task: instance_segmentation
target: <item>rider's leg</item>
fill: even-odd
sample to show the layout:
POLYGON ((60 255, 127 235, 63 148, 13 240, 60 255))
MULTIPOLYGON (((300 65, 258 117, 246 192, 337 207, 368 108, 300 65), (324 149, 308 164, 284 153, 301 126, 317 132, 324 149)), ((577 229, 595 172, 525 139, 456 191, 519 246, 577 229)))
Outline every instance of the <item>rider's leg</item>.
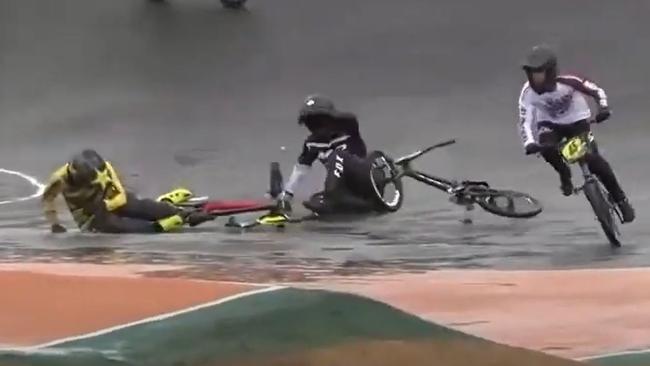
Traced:
POLYGON ((134 194, 128 193, 127 198, 127 203, 119 209, 114 212, 118 215, 124 217, 153 221, 159 220, 168 217, 172 216, 180 212, 179 208, 165 202, 160 202, 149 199, 138 198, 134 194))
POLYGON ((329 214, 334 213, 335 209, 331 203, 325 201, 324 195, 323 191, 312 194, 309 199, 303 202, 303 206, 309 210, 315 213, 320 214, 329 214))
POLYGON ((568 165, 564 162, 557 149, 557 145, 564 135, 561 126, 557 126, 546 124, 539 133, 538 138, 539 142, 542 147, 541 154, 545 161, 553 167, 559 175, 561 184, 560 189, 565 196, 568 196, 572 194, 574 189, 571 177, 571 171, 568 165))
MULTIPOLYGON (((596 141, 592 141, 592 152, 586 158, 590 171, 594 173, 603 184, 621 210, 624 222, 630 222, 634 220, 635 216, 634 210, 626 197, 625 193, 622 189, 611 166, 599 151, 596 141)), ((590 133, 589 123, 586 121, 580 121, 572 125, 568 125, 571 129, 570 134, 571 137, 584 133, 590 133)))
POLYGON ((599 152, 594 141, 594 150, 587 158, 589 168, 598 178, 603 184, 619 207, 623 216, 623 222, 632 222, 635 218, 635 213, 633 208, 627 199, 625 193, 621 187, 613 170, 608 162, 599 152))
POLYGON ((151 222, 163 220, 180 214, 190 226, 195 226, 213 219, 212 216, 201 211, 187 212, 166 202, 160 202, 150 199, 139 198, 128 192, 127 201, 125 205, 114 212, 116 215, 127 218, 146 220, 151 222))
POLYGON ((364 196, 364 190, 367 190, 363 183, 363 177, 367 176, 368 182, 370 169, 365 159, 361 158, 346 151, 339 150, 332 152, 326 164, 327 176, 325 183, 324 200, 346 211, 361 212, 369 211, 373 209, 373 204, 364 196))
POLYGON ((184 219, 178 213, 155 221, 126 217, 121 216, 115 213, 102 209, 95 211, 90 227, 92 230, 105 233, 153 233, 170 231, 181 228, 184 223, 184 219))

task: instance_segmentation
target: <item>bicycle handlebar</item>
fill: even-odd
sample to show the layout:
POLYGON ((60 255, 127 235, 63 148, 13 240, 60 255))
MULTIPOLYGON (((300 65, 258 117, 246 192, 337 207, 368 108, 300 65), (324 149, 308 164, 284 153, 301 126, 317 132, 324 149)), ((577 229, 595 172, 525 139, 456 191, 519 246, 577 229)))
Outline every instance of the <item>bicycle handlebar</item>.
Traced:
POLYGON ((438 148, 450 145, 456 143, 456 139, 450 139, 433 145, 421 150, 419 150, 410 154, 399 158, 394 161, 394 164, 400 165, 401 164, 405 164, 417 158, 422 155, 431 151, 438 148))

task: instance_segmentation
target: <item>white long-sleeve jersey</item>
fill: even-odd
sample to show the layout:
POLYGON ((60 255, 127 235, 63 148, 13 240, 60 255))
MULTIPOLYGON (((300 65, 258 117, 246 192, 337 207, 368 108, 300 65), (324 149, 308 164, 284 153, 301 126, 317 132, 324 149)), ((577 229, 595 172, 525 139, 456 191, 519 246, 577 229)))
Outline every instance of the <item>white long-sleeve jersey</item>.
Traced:
POLYGON ((536 142, 537 122, 546 121, 557 124, 571 124, 591 117, 591 111, 585 96, 593 97, 600 107, 608 107, 607 97, 603 89, 594 83, 586 79, 574 76, 566 75, 557 78, 557 87, 554 91, 541 94, 536 93, 527 82, 523 86, 519 99, 519 127, 523 145, 525 146, 536 142))

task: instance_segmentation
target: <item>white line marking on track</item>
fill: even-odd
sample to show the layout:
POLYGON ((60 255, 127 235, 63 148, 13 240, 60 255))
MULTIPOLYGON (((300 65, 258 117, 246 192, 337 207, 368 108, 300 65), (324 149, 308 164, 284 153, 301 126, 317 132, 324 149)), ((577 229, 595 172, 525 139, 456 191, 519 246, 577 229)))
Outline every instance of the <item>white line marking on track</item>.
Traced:
POLYGON ((0 205, 9 204, 18 202, 25 201, 36 198, 42 195, 44 191, 46 186, 40 182, 35 178, 26 174, 16 171, 0 168, 0 173, 3 173, 12 175, 17 176, 24 179, 29 182, 33 186, 37 188, 35 193, 29 196, 16 198, 10 200, 0 201, 0 205))
POLYGON ((623 356, 639 354, 650 353, 650 348, 646 348, 646 349, 635 350, 623 351, 621 352, 607 353, 599 355, 590 356, 577 358, 576 360, 581 361, 585 361, 602 358, 623 356))
POLYGON ((175 311, 146 318, 136 321, 99 330, 94 332, 63 338, 32 346, 20 346, 14 347, 6 345, 0 345, 0 352, 21 353, 39 353, 42 348, 54 347, 66 343, 103 335, 138 325, 155 322, 163 320, 187 313, 199 310, 205 308, 222 304, 231 301, 254 295, 285 289, 287 287, 281 286, 272 286, 267 288, 252 290, 229 296, 216 300, 175 311))

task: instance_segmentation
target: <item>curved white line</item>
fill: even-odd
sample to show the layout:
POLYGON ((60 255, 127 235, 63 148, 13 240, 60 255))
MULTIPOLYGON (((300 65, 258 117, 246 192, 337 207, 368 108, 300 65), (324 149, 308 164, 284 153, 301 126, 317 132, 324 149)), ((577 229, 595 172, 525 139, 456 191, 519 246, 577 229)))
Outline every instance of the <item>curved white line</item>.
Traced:
MULTIPOLYGON (((243 292, 178 310, 153 316, 132 322, 122 324, 92 332, 54 340, 41 344, 29 346, 18 346, 4 345, 0 344, 0 353, 13 353, 36 354, 43 352, 44 348, 56 347, 71 342, 83 340, 96 337, 139 325, 157 322, 195 311, 210 307, 214 307, 228 302, 255 295, 286 289, 288 287, 276 285, 272 286, 243 292)), ((55 350, 44 351, 50 353, 55 350)))
POLYGON ((32 199, 36 198, 42 195, 44 191, 46 186, 38 181, 37 179, 33 177, 20 172, 6 169, 0 168, 0 173, 3 173, 12 175, 17 176, 24 179, 29 182, 33 186, 37 188, 35 193, 29 196, 21 197, 9 200, 0 201, 0 205, 9 204, 32 199))

